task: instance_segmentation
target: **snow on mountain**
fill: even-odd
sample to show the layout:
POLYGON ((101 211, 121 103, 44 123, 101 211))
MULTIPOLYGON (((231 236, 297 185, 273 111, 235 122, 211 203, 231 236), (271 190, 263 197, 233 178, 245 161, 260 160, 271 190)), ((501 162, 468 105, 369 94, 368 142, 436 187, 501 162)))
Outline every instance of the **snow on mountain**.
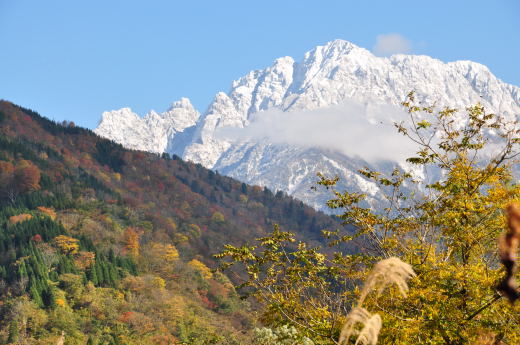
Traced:
POLYGON ((386 125, 398 115, 397 106, 410 90, 415 90, 417 98, 430 104, 447 105, 462 108, 480 102, 488 109, 515 119, 520 115, 520 88, 500 81, 483 65, 470 61, 444 62, 427 56, 395 55, 389 58, 377 57, 365 49, 343 40, 335 40, 306 53, 300 63, 289 57, 278 58, 272 66, 262 70, 256 70, 233 82, 228 93, 219 92, 201 117, 186 98, 174 104, 171 109, 160 115, 152 111, 142 119, 127 108, 104 113, 95 132, 131 148, 155 152, 170 152, 248 183, 264 185, 274 190, 282 190, 322 210, 327 196, 310 190, 315 183, 317 172, 341 176, 341 187, 366 192, 372 202, 380 198, 377 187, 364 179, 356 171, 362 166, 367 165, 389 170, 396 160, 392 155, 368 161, 364 154, 390 147, 394 150, 400 148, 391 145, 394 139, 385 132, 378 132, 378 126, 386 125), (315 118, 323 120, 331 126, 323 126, 315 118))
POLYGON ((136 114, 129 108, 124 108, 117 110, 104 112, 98 126, 94 131, 99 135, 108 138, 122 144, 127 148, 152 152, 161 153, 166 151, 170 139, 177 134, 182 132, 186 129, 195 125, 200 115, 194 108, 187 97, 173 103, 167 111, 159 114, 152 110, 142 118, 136 114))

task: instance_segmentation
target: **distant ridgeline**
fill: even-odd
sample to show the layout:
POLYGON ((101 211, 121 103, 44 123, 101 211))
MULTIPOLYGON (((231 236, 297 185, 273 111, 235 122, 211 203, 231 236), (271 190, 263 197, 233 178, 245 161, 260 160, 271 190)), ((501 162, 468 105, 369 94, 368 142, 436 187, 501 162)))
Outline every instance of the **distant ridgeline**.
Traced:
POLYGON ((281 192, 274 194, 268 189, 247 185, 176 157, 128 150, 72 123, 57 124, 30 110, 2 101, 0 105, 0 344, 56 344, 65 339, 65 344, 167 344, 242 343, 253 325, 250 305, 238 298, 229 278, 212 270, 212 255, 220 251, 225 243, 238 245, 266 234, 278 223, 282 229, 295 231, 300 238, 317 245, 321 245, 321 230, 340 227, 335 219, 316 211, 281 192))

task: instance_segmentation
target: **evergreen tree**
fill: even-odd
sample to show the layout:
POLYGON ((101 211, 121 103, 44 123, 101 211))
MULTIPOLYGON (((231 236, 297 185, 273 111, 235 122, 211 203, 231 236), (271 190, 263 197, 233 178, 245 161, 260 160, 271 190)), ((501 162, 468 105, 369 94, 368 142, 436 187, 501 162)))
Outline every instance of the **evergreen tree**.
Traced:
POLYGON ((50 308, 55 309, 57 305, 56 302, 56 297, 53 289, 51 288, 53 287, 47 287, 42 293, 42 298, 44 305, 50 308))
POLYGON ((9 334, 7 342, 9 344, 16 344, 19 338, 19 325, 17 321, 13 320, 14 321, 11 321, 9 328, 9 334))
POLYGON ((94 268, 97 271, 95 272, 97 279, 98 285, 103 285, 105 281, 105 276, 103 270, 99 261, 97 259, 94 268))
POLYGON ((99 284, 98 276, 97 275, 97 271, 94 266, 88 272, 88 279, 96 286, 100 285, 99 284))
POLYGON ((37 287, 35 286, 37 285, 32 285, 29 291, 32 299, 39 307, 43 307, 43 302, 37 287))

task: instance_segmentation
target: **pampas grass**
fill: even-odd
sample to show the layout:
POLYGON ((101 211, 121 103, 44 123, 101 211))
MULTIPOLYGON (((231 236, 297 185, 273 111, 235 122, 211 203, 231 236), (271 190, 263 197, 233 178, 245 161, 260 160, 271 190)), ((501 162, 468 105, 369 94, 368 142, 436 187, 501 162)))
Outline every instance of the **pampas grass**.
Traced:
POLYGON ((370 292, 376 291, 378 296, 388 287, 392 285, 396 285, 402 297, 405 297, 408 290, 408 286, 407 281, 416 275, 411 266, 395 257, 392 257, 387 259, 379 261, 374 267, 367 278, 357 302, 358 306, 353 308, 347 316, 338 341, 339 345, 347 345, 352 337, 356 337, 355 345, 376 345, 378 340, 379 333, 382 326, 382 318, 377 314, 372 314, 366 309, 361 306, 370 292))
POLYGON ((356 343, 354 344, 367 345, 376 345, 380 329, 381 329, 382 321, 380 316, 376 314, 372 315, 365 309, 361 307, 356 307, 347 315, 347 319, 341 332, 339 340, 339 344, 347 344, 349 340, 352 336, 357 336, 356 343), (355 327, 359 325, 363 326, 360 330, 355 327))
POLYGON ((407 280, 417 275, 415 274, 411 266, 396 257, 393 257, 380 261, 376 264, 366 280, 358 302, 358 304, 362 304, 369 293, 375 290, 379 296, 383 291, 383 290, 391 285, 396 285, 398 288, 401 295, 405 297, 408 290, 407 280))

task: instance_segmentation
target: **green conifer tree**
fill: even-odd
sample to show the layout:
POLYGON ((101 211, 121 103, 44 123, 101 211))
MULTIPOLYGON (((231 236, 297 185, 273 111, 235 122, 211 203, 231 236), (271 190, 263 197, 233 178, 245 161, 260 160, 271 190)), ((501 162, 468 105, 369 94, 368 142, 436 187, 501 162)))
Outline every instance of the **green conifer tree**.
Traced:
POLYGON ((19 325, 17 321, 13 320, 14 321, 11 321, 9 328, 9 334, 7 342, 9 344, 16 344, 19 338, 19 325))
POLYGON ((39 292, 36 286, 37 285, 32 285, 29 291, 31 298, 39 307, 43 307, 43 301, 39 292))
POLYGON ((99 284, 97 273, 97 271, 95 267, 92 267, 90 271, 88 271, 88 279, 95 285, 93 286, 98 286, 99 284))
POLYGON ((95 267, 97 276, 98 283, 99 285, 103 285, 104 284, 106 280, 102 266, 102 264, 98 261, 96 259, 96 263, 95 267))

